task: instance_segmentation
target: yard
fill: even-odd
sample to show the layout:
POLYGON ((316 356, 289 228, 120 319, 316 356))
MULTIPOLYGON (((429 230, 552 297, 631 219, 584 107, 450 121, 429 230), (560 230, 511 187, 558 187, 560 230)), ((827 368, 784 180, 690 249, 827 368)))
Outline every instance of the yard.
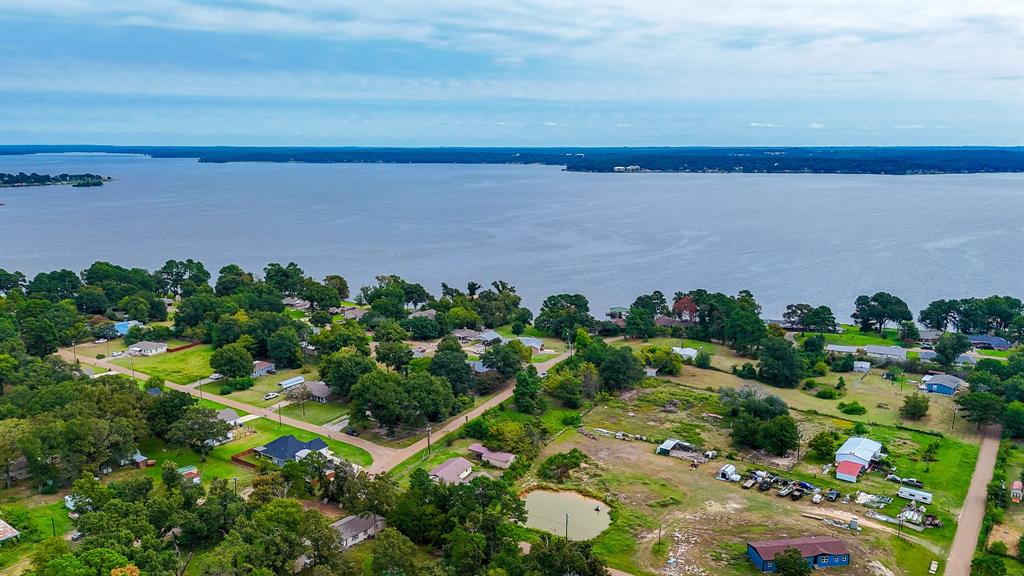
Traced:
POLYGON ((209 361, 214 349, 211 345, 205 344, 177 352, 171 352, 149 356, 125 357, 114 359, 113 363, 126 368, 132 368, 136 371, 151 376, 158 376, 168 381, 180 384, 188 384, 209 376, 212 372, 209 361))
POLYGON ((40 495, 29 489, 21 487, 0 491, 0 506, 20 507, 29 511, 35 534, 16 542, 11 541, 0 544, 0 574, 17 574, 28 568, 31 556, 40 540, 53 536, 62 536, 70 532, 73 528, 62 498, 57 495, 40 495))
MULTIPOLYGON (((900 346, 899 331, 891 328, 884 329, 884 336, 875 331, 862 332, 858 326, 854 325, 842 324, 843 333, 824 333, 825 341, 830 344, 853 346, 878 345, 889 346, 900 346)), ((799 342, 814 333, 808 332, 802 335, 798 333, 795 338, 799 342)))
POLYGON ((309 400, 305 402, 301 405, 297 404, 291 404, 280 410, 284 416, 307 422, 314 424, 321 425, 347 417, 349 411, 347 406, 338 402, 330 401, 326 403, 321 403, 309 400))
MULTIPOLYGON (((539 338, 544 342, 545 351, 550 351, 556 353, 560 353, 566 351, 566 344, 562 339, 550 337, 541 332, 531 325, 527 325, 522 336, 539 338)), ((515 338, 516 336, 511 329, 511 323, 494 328, 494 331, 506 338, 515 338)))
MULTIPOLYGON (((296 369, 280 370, 275 373, 255 379, 253 387, 247 390, 234 391, 229 395, 232 399, 259 407, 265 408, 278 403, 287 399, 278 383, 287 379, 302 375, 308 381, 316 381, 319 377, 316 369, 308 368, 295 368, 296 369), (271 391, 281 394, 276 398, 269 400, 264 400, 264 396, 271 391), (304 369, 308 370, 303 374, 304 369)), ((222 385, 220 382, 210 382, 200 386, 202 391, 214 397, 219 396, 222 385)))

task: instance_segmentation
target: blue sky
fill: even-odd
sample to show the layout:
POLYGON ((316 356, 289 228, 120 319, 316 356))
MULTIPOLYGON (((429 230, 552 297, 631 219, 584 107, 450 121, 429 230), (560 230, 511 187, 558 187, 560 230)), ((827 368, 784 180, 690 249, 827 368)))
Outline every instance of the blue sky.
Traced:
POLYGON ((0 143, 450 146, 781 145, 1024 145, 1024 4, 1017 2, 710 2, 357 2, 258 0, 232 2, 83 0, 79 1, 3 0, 0 13, 0 143))

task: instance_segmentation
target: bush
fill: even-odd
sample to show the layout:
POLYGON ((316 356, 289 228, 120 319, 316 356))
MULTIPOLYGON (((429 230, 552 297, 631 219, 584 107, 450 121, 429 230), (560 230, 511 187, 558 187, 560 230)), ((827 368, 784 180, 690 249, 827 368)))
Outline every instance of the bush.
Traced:
POLYGON ((222 395, 227 395, 231 394, 234 390, 235 389, 231 386, 226 384, 221 386, 219 390, 219 394, 222 395))
POLYGON ((997 555, 1004 556, 1008 555, 1008 549, 1005 543, 997 540, 989 546, 989 552, 997 555))
POLYGON ((695 357, 693 361, 693 365, 698 368, 706 369, 710 368, 711 362, 711 355, 707 352, 703 350, 700 350, 695 357))
POLYGON ((586 455, 578 449, 574 448, 568 452, 553 455, 540 464, 537 472, 539 477, 546 480, 557 482, 562 482, 567 479, 572 470, 579 468, 582 463, 587 460, 586 455))
POLYGON ((581 415, 577 412, 570 412, 565 414, 561 418, 561 423, 566 426, 578 427, 582 424, 582 420, 581 415))
POLYGON ((732 368, 733 374, 743 379, 754 380, 757 378, 757 373, 756 369, 752 363, 747 362, 740 366, 734 365, 732 368))
POLYGON ((830 367, 833 372, 849 372, 853 370, 854 366, 854 357, 849 354, 842 354, 834 359, 831 364, 830 367))
POLYGON ((95 356, 96 359, 104 359, 105 357, 105 355, 101 353, 100 353, 95 356))
POLYGON ((812 390, 818 386, 818 383, 813 379, 809 379, 804 382, 803 388, 806 390, 812 390))
POLYGON ((840 402, 838 405, 839 410, 844 414, 855 415, 861 415, 866 413, 867 411, 865 407, 861 405, 856 401, 852 401, 854 402, 846 403, 840 402))
POLYGON ((851 430, 852 435, 858 436, 862 436, 868 434, 868 429, 866 425, 860 422, 855 422, 851 430))
POLYGON ((825 376, 828 371, 828 366, 824 361, 816 362, 810 370, 811 374, 818 376, 825 376))
POLYGON ((822 388, 817 391, 815 395, 817 398, 830 400, 839 398, 841 395, 837 390, 829 388, 822 388))

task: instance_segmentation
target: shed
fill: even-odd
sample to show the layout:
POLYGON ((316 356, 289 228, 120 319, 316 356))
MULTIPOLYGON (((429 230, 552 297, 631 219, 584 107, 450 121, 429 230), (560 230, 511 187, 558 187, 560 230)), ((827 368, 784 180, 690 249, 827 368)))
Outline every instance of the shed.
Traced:
POLYGON ((963 380, 955 376, 947 374, 941 374, 930 377, 925 384, 927 392, 950 396, 954 395, 965 383, 963 380))
POLYGON ((252 378, 259 378, 275 371, 275 365, 273 362, 263 361, 253 361, 253 367, 251 375, 252 378))
POLYGON ((698 350, 688 347, 672 347, 672 352, 681 356, 685 359, 694 360, 698 354, 698 350))
POLYGON ((870 371, 871 363, 867 361, 854 361, 853 368, 854 372, 866 373, 870 371))
POLYGON ((866 353, 870 356, 899 360, 907 360, 907 349, 897 346, 868 345, 864 347, 866 353))
POLYGON ((826 352, 830 353, 845 354, 850 354, 855 355, 859 352, 859 348, 856 346, 842 345, 830 344, 826 344, 826 352))
POLYGON ((300 375, 282 381, 277 384, 283 389, 281 390, 288 390, 305 382, 305 377, 300 375))
POLYGON ((0 542, 2 542, 16 538, 20 535, 19 531, 5 521, 0 518, 0 542))
POLYGON ((849 437, 836 452, 835 461, 839 463, 847 461, 851 461, 856 463, 865 468, 869 466, 872 461, 881 459, 881 453, 882 445, 875 441, 861 437, 849 437))
POLYGON ((796 548, 813 568, 825 568, 835 566, 845 566, 850 564, 850 553, 844 542, 838 538, 826 536, 809 536, 798 538, 751 542, 747 542, 747 555, 761 572, 772 572, 776 571, 775 557, 780 553, 790 548, 796 548))
POLYGON ((859 476, 863 468, 860 464, 852 461, 841 461, 836 468, 836 479, 856 483, 859 476))

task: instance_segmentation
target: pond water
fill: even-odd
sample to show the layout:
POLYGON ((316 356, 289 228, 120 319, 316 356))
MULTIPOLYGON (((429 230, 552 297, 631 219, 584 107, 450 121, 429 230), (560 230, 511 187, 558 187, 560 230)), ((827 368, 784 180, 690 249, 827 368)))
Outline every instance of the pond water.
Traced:
POLYGON ((610 525, 609 506, 598 500, 586 497, 576 492, 560 492, 544 490, 535 490, 526 495, 525 499, 528 515, 526 526, 564 536, 572 540, 586 540, 596 537, 610 525), (568 516, 568 531, 566 531, 566 520, 568 516))

